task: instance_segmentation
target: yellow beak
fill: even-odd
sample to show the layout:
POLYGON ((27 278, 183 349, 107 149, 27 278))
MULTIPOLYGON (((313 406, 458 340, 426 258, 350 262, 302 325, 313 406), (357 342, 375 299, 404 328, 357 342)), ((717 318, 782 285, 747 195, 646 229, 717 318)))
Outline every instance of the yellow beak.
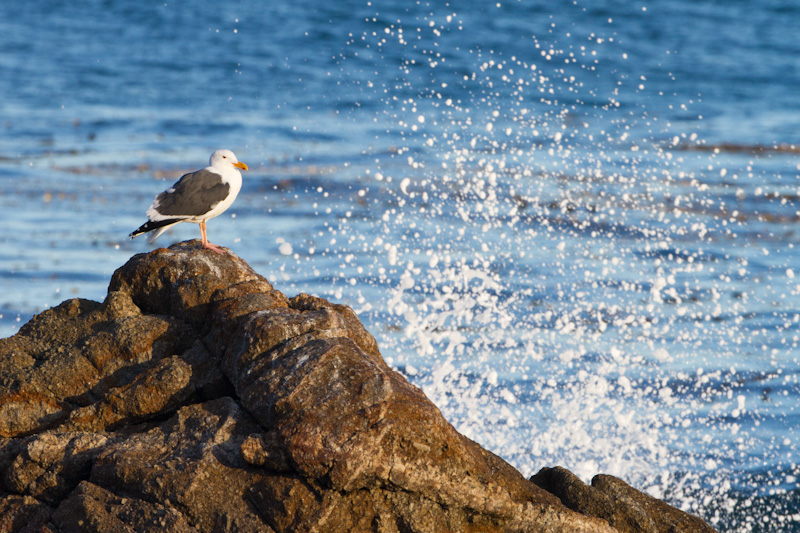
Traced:
POLYGON ((242 162, 238 162, 233 164, 234 167, 237 167, 244 170, 248 170, 248 166, 244 163, 242 162))

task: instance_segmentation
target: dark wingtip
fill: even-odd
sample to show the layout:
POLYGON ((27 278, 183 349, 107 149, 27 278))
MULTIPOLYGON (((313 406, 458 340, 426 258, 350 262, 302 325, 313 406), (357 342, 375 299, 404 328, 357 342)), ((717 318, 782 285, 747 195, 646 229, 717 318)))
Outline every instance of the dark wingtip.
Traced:
POLYGON ((144 224, 134 231, 129 234, 129 237, 132 239, 142 234, 152 231, 161 227, 181 222, 181 219, 165 219, 167 220, 155 221, 149 221, 144 224))

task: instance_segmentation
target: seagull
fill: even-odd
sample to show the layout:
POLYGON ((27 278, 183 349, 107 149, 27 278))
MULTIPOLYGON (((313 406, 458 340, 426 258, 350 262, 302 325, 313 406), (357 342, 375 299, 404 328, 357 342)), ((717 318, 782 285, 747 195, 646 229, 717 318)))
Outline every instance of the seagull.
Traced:
POLYGON ((224 254, 225 250, 207 241, 206 221, 219 215, 232 205, 242 186, 242 175, 238 169, 248 170, 248 165, 239 161, 231 150, 216 150, 210 157, 209 167, 184 175, 172 187, 157 195, 146 213, 149 220, 129 235, 131 239, 152 231, 147 240, 150 243, 172 226, 182 222, 190 222, 199 224, 202 238, 202 246, 217 253, 224 254))

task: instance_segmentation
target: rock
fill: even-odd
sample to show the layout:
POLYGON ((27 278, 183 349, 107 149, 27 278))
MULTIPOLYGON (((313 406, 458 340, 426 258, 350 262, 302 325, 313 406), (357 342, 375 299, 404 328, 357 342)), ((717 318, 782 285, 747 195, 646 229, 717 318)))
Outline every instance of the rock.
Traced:
POLYGON ((105 302, 72 299, 35 317, 14 336, 0 342, 0 531, 34 530, 39 531, 424 531, 537 532, 690 531, 711 531, 704 523, 609 476, 598 476, 590 487, 564 469, 545 469, 529 481, 504 461, 457 432, 423 393, 385 363, 377 344, 350 308, 304 294, 288 298, 236 256, 212 253, 192 241, 135 256, 112 276, 105 302))
POLYGON ((183 407, 171 418, 150 430, 134 434, 109 446, 97 457, 88 480, 103 488, 134 497, 144 502, 155 502, 180 512, 184 520, 193 527, 202 531, 259 531, 265 529, 263 522, 248 500, 251 487, 270 475, 266 471, 248 466, 241 456, 240 449, 245 437, 259 430, 255 422, 242 411, 231 397, 222 398, 183 407))
POLYGON ((53 512, 48 506, 29 496, 11 495, 0 496, 0 531, 4 532, 25 533, 48 531, 47 525, 53 512))
POLYGON ((274 432, 265 432, 265 433, 250 435, 243 441, 240 451, 243 459, 249 464, 262 467, 275 472, 292 472, 293 468, 277 436, 274 432))
POLYGON ((61 531, 80 532, 134 533, 144 531, 166 531, 178 533, 187 533, 197 531, 188 524, 181 513, 174 509, 158 503, 145 501, 135 498, 118 496, 112 492, 87 481, 82 481, 60 505, 53 515, 53 521, 61 531))
POLYGON ((618 531, 634 533, 679 532, 694 533, 713 532, 713 529, 700 519, 672 507, 662 501, 642 493, 616 477, 605 475, 598 475, 594 477, 590 486, 584 483, 576 476, 562 467, 544 468, 531 478, 534 483, 558 496, 567 507, 588 516, 603 518, 618 531))

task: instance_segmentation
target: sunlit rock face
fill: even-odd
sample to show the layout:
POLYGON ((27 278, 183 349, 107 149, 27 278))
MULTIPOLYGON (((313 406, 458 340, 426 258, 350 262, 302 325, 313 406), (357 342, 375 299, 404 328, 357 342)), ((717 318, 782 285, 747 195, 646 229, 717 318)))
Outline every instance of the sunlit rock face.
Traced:
POLYGON ((456 431, 424 393, 385 363, 376 342, 349 307, 304 294, 288 298, 236 256, 213 253, 193 241, 135 256, 113 274, 105 302, 72 299, 35 317, 14 336, 0 341, 0 525, 4 530, 69 531, 526 531, 712 531, 702 521, 641 493, 615 478, 599 476, 590 488, 564 469, 546 469, 529 481, 507 463, 456 431))

